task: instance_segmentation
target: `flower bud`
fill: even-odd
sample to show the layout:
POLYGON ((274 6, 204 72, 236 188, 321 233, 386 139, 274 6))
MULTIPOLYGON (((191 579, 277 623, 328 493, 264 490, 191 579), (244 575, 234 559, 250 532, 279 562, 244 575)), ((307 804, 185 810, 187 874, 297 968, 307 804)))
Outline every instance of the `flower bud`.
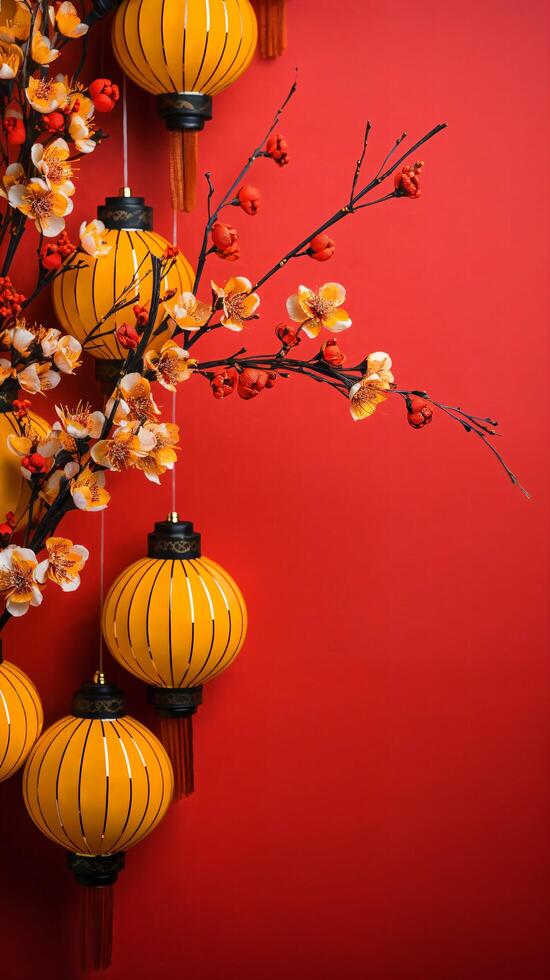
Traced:
POLYGON ((56 242, 50 242, 46 241, 41 248, 39 255, 42 266, 47 270, 52 271, 60 268, 62 264, 63 258, 56 242))
POLYGON ((429 402, 420 396, 412 395, 406 397, 407 419, 409 425, 414 428, 421 428, 432 421, 433 415, 433 410, 429 402))
POLYGON ((326 261, 331 258, 335 251, 335 242, 331 237, 324 233, 316 236, 312 239, 307 250, 309 256, 318 261, 326 261))
POLYGON ((272 388, 276 380, 276 373, 272 371, 263 371, 247 368, 239 375, 238 386, 238 395, 245 400, 249 400, 255 397, 265 388, 272 388))
POLYGON ((212 242, 218 256, 223 259, 231 261, 237 260, 240 256, 240 250, 238 240, 238 234, 235 228, 223 222, 215 222, 212 228, 212 242))
POLYGON ((298 332, 298 329, 284 323, 277 326, 275 333, 278 338, 285 347, 289 349, 298 345, 302 339, 298 332))
POLYGON ((149 314, 146 308, 136 303, 133 307, 133 311, 136 321, 138 325, 143 326, 147 324, 149 318, 149 314))
POLYGON ((12 114, 14 115, 5 116, 3 124, 8 144, 13 145, 21 145, 25 142, 26 136, 25 126, 22 118, 18 115, 12 114))
POLYGON ((217 373, 210 381, 212 392, 216 399, 222 399, 232 394, 237 386, 238 377, 236 369, 231 367, 217 373))
POLYGON ((416 161, 413 166, 405 166, 395 174, 394 181, 395 191, 401 196, 405 196, 414 199, 418 198, 421 194, 420 179, 422 169, 424 165, 424 161, 416 161))
POLYGON ((271 134, 267 141, 265 151, 266 155, 270 157, 281 167, 286 165, 289 163, 288 146, 286 139, 281 133, 271 134))
POLYGON ((124 322, 117 327, 116 332, 116 338, 119 344, 123 349, 130 350, 136 349, 140 340, 139 335, 134 327, 124 322))
POLYGON ((346 358, 344 354, 340 349, 336 339, 329 339, 321 345, 321 353, 323 360, 332 366, 336 367, 340 366, 344 363, 346 358))
POLYGON ((22 468, 28 471, 31 476, 46 473, 48 469, 48 464, 45 458, 42 454, 35 452, 24 457, 21 461, 22 468))
POLYGON ((112 110, 119 98, 119 87, 108 79, 99 78, 93 81, 89 86, 88 90, 95 107, 98 112, 108 112, 112 110))
POLYGON ((52 133, 64 129, 65 125, 65 116, 60 111, 54 111, 42 116, 42 121, 46 131, 52 133))
POLYGON ((256 214, 260 206, 261 200, 260 190, 252 185, 243 185, 237 193, 237 200, 239 205, 247 214, 252 215, 256 214))

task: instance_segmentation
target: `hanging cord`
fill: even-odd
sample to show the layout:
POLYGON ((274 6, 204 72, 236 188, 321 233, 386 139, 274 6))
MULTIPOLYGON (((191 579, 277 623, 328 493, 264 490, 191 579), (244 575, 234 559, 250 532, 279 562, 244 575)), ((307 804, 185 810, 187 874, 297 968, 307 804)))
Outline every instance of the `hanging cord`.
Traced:
POLYGON ((126 76, 123 74, 122 93, 122 126, 123 148, 123 185, 125 188, 129 186, 128 181, 128 130, 127 107, 127 99, 126 76))
POLYGON ((98 662, 98 679, 100 683, 104 683, 104 647, 102 625, 102 618, 104 595, 104 571, 105 549, 105 510, 101 510, 99 515, 100 519, 100 535, 99 558, 99 610, 100 616, 99 639, 98 662))
MULTIPOLYGON (((176 514, 177 469, 177 465, 174 463, 171 473, 171 512, 176 514)), ((173 219, 172 226, 172 245, 177 248, 178 232, 178 213, 177 209, 173 209, 172 214, 173 219)), ((172 394, 171 406, 172 412, 172 423, 176 425, 177 413, 177 392, 175 388, 172 394)))

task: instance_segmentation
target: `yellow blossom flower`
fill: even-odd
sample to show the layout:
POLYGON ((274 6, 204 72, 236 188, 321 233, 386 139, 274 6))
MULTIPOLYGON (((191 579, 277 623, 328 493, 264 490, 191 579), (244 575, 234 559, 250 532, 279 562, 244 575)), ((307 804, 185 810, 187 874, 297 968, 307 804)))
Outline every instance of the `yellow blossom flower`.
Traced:
POLYGON ((31 106, 40 113, 49 113, 65 103, 67 96, 67 90, 63 82, 58 79, 44 78, 38 78, 30 77, 27 89, 25 90, 27 99, 31 106))
POLYGON ((155 372, 156 380, 166 389, 174 391, 177 384, 188 379, 197 365, 197 361, 189 358, 189 353, 173 341, 169 340, 163 346, 159 352, 152 349, 147 350, 144 355, 144 363, 147 369, 155 372))
POLYGON ((155 446, 155 437, 153 433, 141 428, 138 433, 134 433, 132 429, 128 427, 118 428, 111 439, 97 441, 91 451, 91 456, 98 465, 114 471, 122 471, 136 466, 140 458, 146 456, 155 446))
POLYGON ((74 5, 70 2, 62 2, 56 12, 55 18, 59 32, 66 37, 76 38, 84 35, 88 30, 88 25, 82 22, 74 5))
POLYGON ((5 169, 2 179, 5 188, 0 188, 0 196, 7 198, 10 189, 16 185, 25 183, 26 177, 25 170, 20 163, 12 163, 5 169))
POLYGON ((60 372, 68 374, 73 374, 75 368, 79 366, 81 362, 79 358, 82 352, 82 347, 79 341, 75 338, 66 334, 59 342, 56 350, 53 356, 54 363, 60 372))
POLYGON ((346 310, 341 307, 347 295, 344 287, 337 283, 326 283, 316 291, 302 285, 298 286, 298 292, 287 299, 287 311, 292 320, 301 324, 304 331, 308 337, 313 338, 317 337, 322 327, 332 332, 340 332, 350 327, 352 322, 346 310))
POLYGON ((31 549, 10 545, 0 552, 0 592, 4 597, 7 611, 14 617, 19 617, 25 614, 31 606, 39 606, 42 601, 42 594, 35 577, 37 562, 35 553, 31 549))
POLYGON ((29 5, 23 0, 2 0, 0 14, 0 39, 9 43, 16 41, 26 41, 30 33, 31 13, 29 5))
POLYGON ((31 56, 33 61, 42 66, 50 64, 59 57, 60 51, 52 47, 52 43, 49 38, 41 33, 38 30, 33 33, 31 45, 31 56))
POLYGON ((7 347, 12 347, 18 352, 24 355, 28 355, 30 346, 35 342, 35 334, 27 326, 25 318, 21 318, 16 321, 15 326, 5 330, 1 336, 1 342, 7 347))
POLYGON ((46 541, 47 558, 38 564, 35 571, 35 577, 40 584, 45 584, 47 580, 55 582, 65 592, 75 591, 80 585, 80 577, 79 573, 83 568, 89 556, 88 550, 83 546, 73 544, 70 539, 59 537, 50 537, 46 541))
POLYGON ((144 425, 144 430, 153 435, 155 440, 154 447, 138 459, 136 465, 138 469, 142 470, 151 482, 159 483, 159 476, 164 474, 168 470, 172 470, 177 458, 176 449, 179 438, 179 427, 172 423, 162 423, 158 424, 149 422, 144 425))
POLYGON ((169 316, 175 321, 180 328, 190 331, 197 330, 206 323, 212 312, 211 307, 204 303, 197 300, 193 293, 189 292, 184 292, 173 297, 173 299, 164 303, 164 307, 169 316))
POLYGON ((218 286, 213 282, 211 283, 212 289, 223 311, 220 321, 222 325, 233 331, 242 331, 245 321, 251 318, 255 313, 260 304, 260 299, 258 294, 251 292, 252 286, 251 281, 244 277, 232 277, 225 284, 223 288, 218 286))
POLYGON ((74 439, 85 439, 89 438, 98 439, 105 421, 105 417, 103 413, 99 411, 91 412, 91 405, 80 402, 73 411, 68 408, 56 405, 55 410, 65 432, 74 439))
POLYGON ((79 113, 71 114, 69 125, 69 134, 79 152, 85 154, 93 152, 95 150, 97 143, 92 137, 94 129, 79 113))
POLYGON ((23 62, 23 54, 21 48, 16 44, 0 40, 0 80, 10 80, 15 78, 23 62))
POLYGON ((368 356, 365 376, 350 389, 350 410, 354 420, 360 420, 368 417, 374 413, 378 404, 385 400, 386 396, 383 392, 389 390, 394 384, 394 377, 391 370, 392 364, 390 356, 384 352, 376 352, 368 356))
POLYGON ((115 394, 108 400, 105 410, 106 417, 110 416, 116 401, 118 401, 114 418, 115 424, 119 424, 123 421, 142 423, 146 421, 154 421, 160 413, 158 408, 153 399, 149 381, 136 371, 123 377, 115 394))
POLYGON ((30 179, 26 184, 14 184, 8 191, 8 199, 10 204, 18 209, 29 218, 33 220, 38 231, 46 237, 55 237, 64 229, 65 225, 64 217, 72 211, 73 203, 65 194, 51 189, 44 179, 30 179))
POLYGON ((9 378, 14 376, 16 372, 12 365, 10 361, 4 358, 0 358, 0 386, 9 378))
POLYGON ((70 489, 73 501, 76 507, 80 510, 94 512, 102 510, 106 508, 110 500, 110 495, 105 488, 105 474, 102 472, 94 472, 87 470, 71 481, 70 489))
POLYGON ((41 143, 35 143, 32 148, 31 153, 32 162, 37 170, 45 179, 49 187, 55 191, 59 191, 69 197, 75 193, 75 187, 72 181, 73 172, 69 157, 70 153, 68 144, 64 139, 59 138, 45 146, 41 143))
POLYGON ((53 389, 58 385, 61 379, 59 372, 52 370, 49 362, 42 364, 33 363, 17 371, 17 379, 20 386, 24 390, 32 394, 53 389))
POLYGON ((106 229, 104 223, 98 219, 94 219, 87 223, 85 221, 81 223, 79 234, 81 246, 84 251, 94 259, 99 258, 109 253, 112 246, 108 244, 104 237, 106 229))

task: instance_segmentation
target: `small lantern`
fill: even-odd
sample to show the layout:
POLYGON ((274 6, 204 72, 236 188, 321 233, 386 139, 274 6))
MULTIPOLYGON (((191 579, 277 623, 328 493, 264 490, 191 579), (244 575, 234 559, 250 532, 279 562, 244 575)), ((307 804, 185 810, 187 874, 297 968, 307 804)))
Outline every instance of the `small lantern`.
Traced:
POLYGON ((114 53, 124 73, 138 86, 158 96, 158 109, 170 134, 170 183, 173 207, 190 212, 194 207, 197 160, 197 138, 206 121, 212 118, 212 97, 235 81, 247 68, 253 57, 257 40, 257 22, 250 0, 162 0, 123 0, 113 20, 112 41, 114 53))
POLYGON ((98 673, 93 683, 84 683, 73 697, 73 713, 49 727, 35 745, 26 764, 23 785, 24 801, 32 820, 45 835, 68 851, 68 863, 82 888, 82 969, 104 969, 110 964, 112 941, 113 886, 125 862, 125 852, 150 833, 166 813, 172 796, 173 780, 171 765, 163 746, 149 730, 125 713, 125 697, 115 685, 105 683, 103 675, 98 673))
POLYGON ((201 703, 203 685, 214 678, 229 666, 242 648, 246 636, 247 614, 244 599, 236 583, 225 569, 201 554, 201 538, 190 522, 180 521, 177 514, 170 514, 166 521, 157 522, 148 537, 148 557, 140 559, 122 572, 112 585, 104 603, 103 634, 113 657, 130 672, 148 684, 150 697, 161 720, 161 737, 172 760, 175 778, 175 799, 194 790, 192 726, 192 717, 201 703))

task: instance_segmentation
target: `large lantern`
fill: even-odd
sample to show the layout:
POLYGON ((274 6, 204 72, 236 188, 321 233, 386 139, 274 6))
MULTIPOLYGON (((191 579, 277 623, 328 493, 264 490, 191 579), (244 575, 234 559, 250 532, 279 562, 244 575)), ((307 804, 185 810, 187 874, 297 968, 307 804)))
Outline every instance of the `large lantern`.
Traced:
POLYGON ((257 40, 257 22, 250 0, 154 0, 123 0, 113 20, 112 42, 115 55, 125 74, 140 87, 158 96, 158 109, 170 134, 170 182, 173 207, 188 211, 193 210, 197 157, 197 134, 212 117, 212 97, 230 85, 245 71, 253 57, 257 40))
MULTIPOLYGON (((146 205, 143 198, 134 196, 128 188, 123 188, 119 196, 109 197, 104 205, 98 207, 98 217, 106 226, 104 237, 111 249, 107 254, 96 260, 79 257, 78 268, 69 268, 53 281, 53 302, 58 319, 66 331, 76 337, 86 350, 99 360, 98 375, 103 381, 115 378, 120 361, 128 352, 118 343, 116 328, 131 317, 131 299, 145 306, 150 302, 152 293, 151 256, 162 257, 170 244, 167 240, 152 230, 153 209, 146 205), (108 315, 124 292, 130 305, 108 315)), ((162 282, 163 292, 174 289, 179 293, 191 290, 193 282, 192 268, 182 254, 178 253, 162 282)), ((151 346, 161 346, 171 335, 165 330, 152 337, 151 346)), ((165 314, 160 306, 155 326, 159 325, 165 314)))
POLYGON ((27 675, 14 664, 2 659, 0 640, 0 782, 8 778, 22 766, 42 729, 43 723, 43 711, 39 695, 34 685, 27 675))
POLYGON ((29 429, 39 437, 46 437, 50 430, 50 425, 34 413, 28 413, 22 423, 13 411, 0 411, 0 524, 5 520, 5 515, 10 512, 14 513, 16 529, 20 529, 27 523, 29 502, 31 497, 30 482, 24 478, 21 471, 21 458, 10 450, 7 442, 8 436, 22 436, 29 429))
POLYGON ((45 835, 68 851, 68 862, 79 884, 83 886, 83 921, 82 944, 84 969, 104 969, 110 964, 112 939, 113 885, 125 862, 125 852, 150 833, 166 813, 172 797, 173 779, 170 761, 162 745, 148 729, 125 713, 125 695, 114 685, 105 683, 100 673, 93 682, 83 684, 73 697, 73 713, 49 727, 37 742, 27 761, 23 783, 24 801, 32 820, 45 835))
POLYGON ((202 686, 228 667, 242 648, 246 636, 247 614, 244 599, 236 583, 225 569, 201 554, 201 540, 190 522, 180 521, 177 514, 170 514, 166 521, 157 522, 148 537, 148 557, 139 560, 124 570, 114 582, 105 600, 103 612, 103 633, 113 657, 124 667, 149 685, 150 698, 161 720, 161 737, 172 759, 175 779, 175 799, 194 790, 192 727, 192 716, 202 701, 202 686))

